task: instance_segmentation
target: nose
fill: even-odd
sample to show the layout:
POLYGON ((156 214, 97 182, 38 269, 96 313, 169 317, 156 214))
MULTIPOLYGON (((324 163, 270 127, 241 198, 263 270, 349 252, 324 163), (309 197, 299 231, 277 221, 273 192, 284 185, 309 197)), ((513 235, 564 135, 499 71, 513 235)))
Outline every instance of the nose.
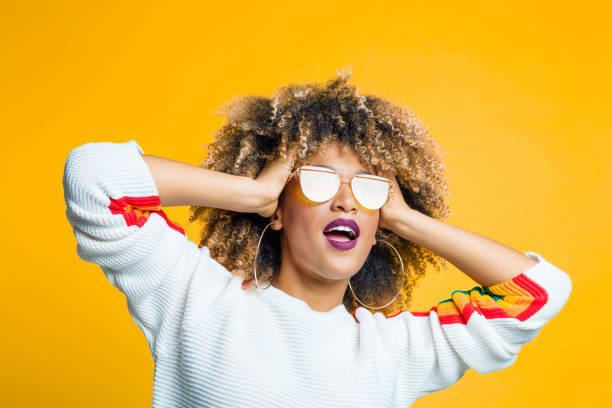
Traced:
POLYGON ((357 204, 353 196, 349 180, 341 180, 341 184, 339 189, 332 201, 332 207, 334 210, 338 210, 347 212, 351 211, 355 212, 357 209, 357 204))

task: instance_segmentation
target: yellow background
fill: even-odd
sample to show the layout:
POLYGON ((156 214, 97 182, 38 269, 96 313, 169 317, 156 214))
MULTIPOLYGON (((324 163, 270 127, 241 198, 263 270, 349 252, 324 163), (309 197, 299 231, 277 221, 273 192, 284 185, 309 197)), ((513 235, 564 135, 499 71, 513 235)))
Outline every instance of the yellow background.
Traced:
MULTIPOLYGON (((477 232, 520 250, 535 250, 570 274, 575 288, 564 310, 522 351, 516 363, 506 370, 484 375, 471 370, 454 386, 416 401, 415 407, 486 405, 566 407, 609 402, 610 293, 612 285, 610 253, 611 105, 610 10, 601 2, 530 1, 526 2, 375 2, 335 1, 283 2, 20 1, 1 4, 2 55, 2 191, 2 332, 0 338, 0 405, 7 407, 146 407, 152 404, 153 363, 143 336, 129 316, 124 297, 108 283, 98 266, 81 261, 76 255, 76 242, 65 216, 61 178, 68 151, 88 141, 125 141, 135 138, 147 152, 199 165, 204 156, 201 146, 224 121, 213 111, 234 96, 252 94, 268 95, 288 82, 327 81, 340 68, 351 66, 354 83, 362 93, 373 93, 413 109, 428 126, 446 152, 453 215, 447 222, 477 232)), ((417 291, 413 309, 427 308, 457 288, 470 288, 474 282, 455 268, 425 278, 417 291)), ((169 216, 186 226, 187 208, 169 208, 169 216)), ((197 238, 196 226, 187 226, 189 237, 197 238)))

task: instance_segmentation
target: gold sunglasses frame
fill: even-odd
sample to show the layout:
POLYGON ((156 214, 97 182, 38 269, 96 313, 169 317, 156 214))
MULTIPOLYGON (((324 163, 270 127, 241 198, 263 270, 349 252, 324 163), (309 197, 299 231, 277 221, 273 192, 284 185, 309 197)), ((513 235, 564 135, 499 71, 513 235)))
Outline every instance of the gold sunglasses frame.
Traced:
POLYGON ((314 165, 302 165, 292 172, 286 183, 288 183, 296 174, 299 179, 300 171, 306 168, 310 171, 319 171, 319 172, 336 174, 340 180, 340 184, 338 189, 330 199, 334 197, 340 189, 342 183, 348 183, 354 199, 363 207, 371 211, 375 211, 364 206, 357 198, 353 190, 352 181, 355 177, 362 178, 373 179, 386 182, 389 186, 389 191, 385 202, 379 209, 385 206, 390 198, 393 189, 393 185, 389 179, 381 176, 366 174, 359 174, 341 173, 335 170, 314 165), (344 178, 343 176, 349 176, 348 178, 344 178))

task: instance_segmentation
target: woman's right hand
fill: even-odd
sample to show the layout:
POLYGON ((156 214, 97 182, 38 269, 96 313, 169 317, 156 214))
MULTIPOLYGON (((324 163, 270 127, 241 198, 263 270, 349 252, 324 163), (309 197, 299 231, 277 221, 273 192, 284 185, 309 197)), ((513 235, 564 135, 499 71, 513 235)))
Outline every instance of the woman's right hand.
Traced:
POLYGON ((297 146, 290 149, 286 159, 278 158, 266 164, 255 179, 255 182, 264 199, 263 205, 257 210, 257 214, 266 217, 272 216, 276 210, 278 205, 278 199, 284 188, 293 168, 295 160, 297 146))

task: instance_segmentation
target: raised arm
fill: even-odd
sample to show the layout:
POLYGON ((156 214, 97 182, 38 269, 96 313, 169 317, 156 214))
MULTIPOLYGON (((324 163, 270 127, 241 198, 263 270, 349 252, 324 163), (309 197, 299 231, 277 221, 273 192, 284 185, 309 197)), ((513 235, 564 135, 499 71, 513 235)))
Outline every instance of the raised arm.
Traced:
POLYGON ((405 311, 385 319, 384 324, 393 329, 398 341, 397 393, 399 397, 414 398, 443 389, 457 382, 469 368, 484 374, 506 368, 515 362, 522 347, 539 334, 541 330, 563 307, 569 296, 572 286, 569 276, 537 252, 527 251, 525 255, 536 260, 536 264, 511 279, 488 286, 475 286, 469 289, 453 291, 450 297, 442 300, 425 312, 405 311), (414 367, 420 367, 420 376, 416 379, 414 367), (418 395, 408 395, 416 391, 418 395))
POLYGON ((397 370, 397 396, 405 400, 416 396, 408 394, 417 391, 419 396, 445 388, 458 381, 469 368, 485 373, 505 368, 514 363, 522 346, 534 338, 546 323, 559 313, 567 301, 572 289, 572 283, 568 274, 534 251, 520 252, 480 235, 445 223, 413 210, 400 201, 395 201, 393 211, 388 211, 383 225, 406 239, 428 248, 448 260, 479 284, 470 289, 453 291, 450 297, 442 300, 428 310, 421 312, 405 311, 381 321, 387 329, 381 332, 395 336, 399 355, 397 370))
POLYGON ((195 243, 187 238, 184 229, 165 214, 162 205, 202 205, 239 211, 256 212, 270 200, 257 187, 255 180, 213 171, 168 159, 146 155, 134 139, 124 143, 101 142, 84 144, 73 149, 69 154, 65 163, 63 181, 67 217, 77 241, 77 252, 81 259, 99 265, 111 283, 126 295, 130 313, 137 325, 144 333, 154 357, 178 335, 179 325, 188 287, 195 280, 204 280, 203 285, 211 298, 219 291, 230 276, 229 272, 209 256, 208 247, 198 248, 195 243))
POLYGON ((195 205, 213 208, 219 208, 239 212, 257 212, 258 208, 263 207, 265 202, 265 197, 254 179, 243 176, 238 176, 206 169, 189 164, 153 155, 143 154, 143 159, 148 166, 157 188, 162 207, 195 205))

